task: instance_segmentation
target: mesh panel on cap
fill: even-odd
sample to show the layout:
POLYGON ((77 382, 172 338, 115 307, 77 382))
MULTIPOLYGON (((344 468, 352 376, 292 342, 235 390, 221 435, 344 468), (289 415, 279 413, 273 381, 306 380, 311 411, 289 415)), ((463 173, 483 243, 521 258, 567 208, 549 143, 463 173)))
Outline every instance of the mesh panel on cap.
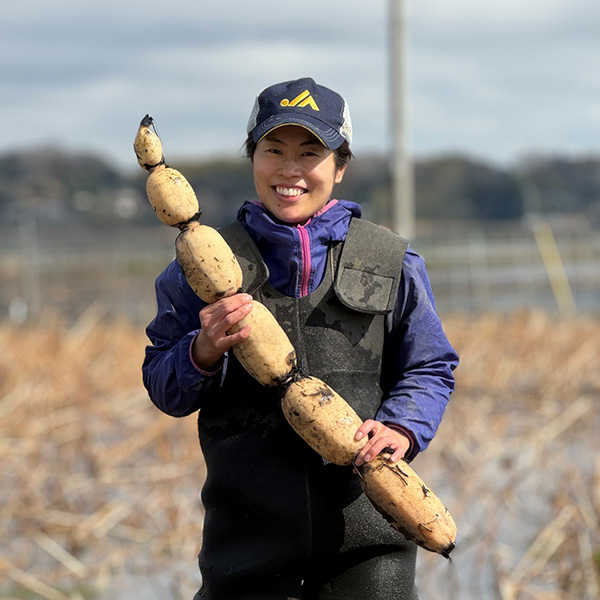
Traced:
POLYGON ((344 98, 343 121, 340 129, 340 133, 351 145, 352 137, 352 125, 349 108, 344 98))
POLYGON ((248 134, 256 127, 257 123, 257 118, 259 110, 259 102, 257 97, 254 104, 252 111, 250 115, 247 127, 247 132, 248 134))

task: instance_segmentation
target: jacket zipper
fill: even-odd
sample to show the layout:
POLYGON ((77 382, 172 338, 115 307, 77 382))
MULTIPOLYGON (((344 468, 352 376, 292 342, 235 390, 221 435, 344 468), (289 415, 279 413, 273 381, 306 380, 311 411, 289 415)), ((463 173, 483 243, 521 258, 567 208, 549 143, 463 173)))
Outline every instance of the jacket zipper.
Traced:
POLYGON ((311 271, 311 262, 310 241, 308 232, 304 226, 298 225, 297 227, 299 234, 301 244, 302 266, 300 297, 308 296, 309 292, 309 287, 311 271))

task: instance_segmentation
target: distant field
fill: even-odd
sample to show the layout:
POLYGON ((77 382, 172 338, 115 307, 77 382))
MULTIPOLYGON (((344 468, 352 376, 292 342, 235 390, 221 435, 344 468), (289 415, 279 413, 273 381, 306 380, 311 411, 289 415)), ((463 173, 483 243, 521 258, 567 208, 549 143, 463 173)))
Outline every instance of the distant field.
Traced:
MULTIPOLYGON (((153 407, 141 385, 140 369, 145 341, 142 328, 127 321, 109 321, 100 307, 92 304, 77 320, 46 316, 38 325, 0 325, 0 470, 3 534, 0 540, 0 597, 5 598, 43 598, 54 600, 137 598, 124 590, 133 582, 155 588, 143 598, 190 599, 199 582, 194 560, 201 544, 202 510, 198 496, 205 470, 197 443, 194 416, 179 420, 167 417, 153 407)), ((546 312, 521 310, 504 314, 446 315, 445 326, 463 361, 457 373, 457 388, 439 432, 428 451, 416 459, 413 466, 445 502, 457 521, 460 537, 451 564, 438 556, 421 551, 418 582, 424 600, 518 600, 596 600, 600 595, 600 413, 600 319, 588 315, 565 319, 546 312)))

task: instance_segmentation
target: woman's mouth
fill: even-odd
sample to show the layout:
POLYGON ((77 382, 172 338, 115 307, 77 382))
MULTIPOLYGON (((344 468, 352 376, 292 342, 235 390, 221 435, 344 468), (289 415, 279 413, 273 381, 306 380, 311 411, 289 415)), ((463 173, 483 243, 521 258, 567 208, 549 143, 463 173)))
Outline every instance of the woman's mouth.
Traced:
POLYGON ((273 186, 273 188, 277 194, 286 198, 294 198, 298 197, 307 192, 306 188, 297 187, 277 186, 273 186))

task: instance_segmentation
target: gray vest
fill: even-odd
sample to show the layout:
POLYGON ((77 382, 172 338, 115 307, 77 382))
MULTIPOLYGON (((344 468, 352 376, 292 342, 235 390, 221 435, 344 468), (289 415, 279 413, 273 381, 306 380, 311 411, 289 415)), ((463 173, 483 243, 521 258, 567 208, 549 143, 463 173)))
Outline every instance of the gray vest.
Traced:
POLYGON ((380 381, 385 330, 385 316, 394 308, 400 279, 403 259, 408 243, 406 239, 368 221, 353 218, 345 242, 335 244, 329 251, 324 279, 316 290, 306 297, 298 298, 288 297, 275 290, 268 280, 268 269, 251 237, 237 220, 220 231, 239 260, 243 273, 243 290, 251 294, 271 310, 295 347, 301 372, 322 379, 352 405, 362 419, 373 418, 381 401, 380 381))

